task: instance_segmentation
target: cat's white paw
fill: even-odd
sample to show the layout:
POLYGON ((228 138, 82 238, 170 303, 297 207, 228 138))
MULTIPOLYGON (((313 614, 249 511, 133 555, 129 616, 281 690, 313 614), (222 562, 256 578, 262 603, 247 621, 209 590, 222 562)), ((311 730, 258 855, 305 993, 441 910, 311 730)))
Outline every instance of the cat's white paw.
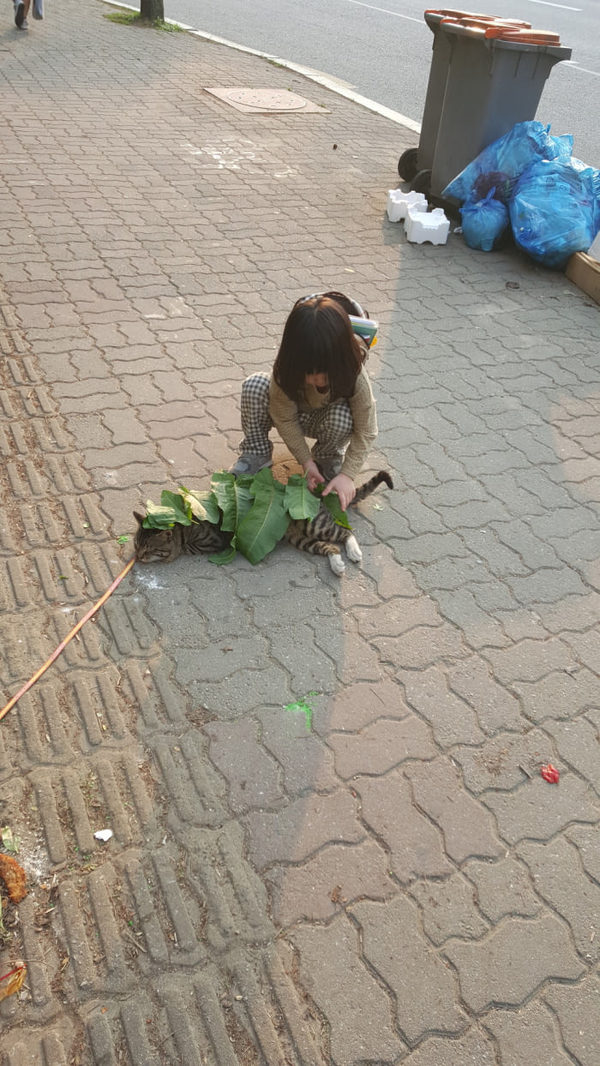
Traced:
POLYGON ((354 533, 347 538, 345 542, 346 553, 351 562, 358 563, 362 561, 362 552, 354 533))
POLYGON ((345 564, 341 554, 332 554, 328 556, 330 564, 332 570, 336 576, 342 576, 345 570, 345 564))

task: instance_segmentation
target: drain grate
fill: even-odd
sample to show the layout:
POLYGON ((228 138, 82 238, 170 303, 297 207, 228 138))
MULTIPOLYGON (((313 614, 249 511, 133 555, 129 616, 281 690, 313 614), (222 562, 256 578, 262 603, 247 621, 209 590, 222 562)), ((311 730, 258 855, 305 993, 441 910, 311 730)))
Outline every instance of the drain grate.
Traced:
POLYGON ((206 91, 237 110, 246 113, 330 113, 327 109, 312 102, 291 91, 281 90, 249 88, 206 88, 206 91))

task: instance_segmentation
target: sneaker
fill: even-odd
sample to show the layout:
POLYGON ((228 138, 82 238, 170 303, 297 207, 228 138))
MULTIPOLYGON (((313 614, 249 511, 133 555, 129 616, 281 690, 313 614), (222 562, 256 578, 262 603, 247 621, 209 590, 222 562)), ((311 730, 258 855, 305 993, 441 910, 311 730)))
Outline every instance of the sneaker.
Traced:
POLYGON ((236 477, 242 475, 255 475, 263 468, 272 466, 272 461, 270 457, 246 454, 240 456, 234 465, 230 468, 229 472, 233 473, 236 477))
POLYGON ((28 22, 27 18, 24 18, 22 23, 21 28, 23 30, 27 30, 28 28, 28 22))
POLYGON ((19 29, 22 28, 23 24, 25 20, 25 15, 24 4, 23 0, 17 0, 15 7, 15 24, 19 29))

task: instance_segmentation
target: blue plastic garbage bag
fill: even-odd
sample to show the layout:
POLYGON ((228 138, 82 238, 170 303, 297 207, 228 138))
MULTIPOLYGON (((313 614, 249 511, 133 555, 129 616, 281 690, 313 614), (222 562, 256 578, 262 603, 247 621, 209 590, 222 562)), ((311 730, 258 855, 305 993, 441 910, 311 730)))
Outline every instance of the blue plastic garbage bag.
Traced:
POLYGON ((518 123, 506 134, 488 146, 449 183, 442 192, 442 196, 452 198, 460 202, 482 200, 493 186, 496 190, 495 198, 507 204, 516 182, 525 169, 538 159, 555 159, 564 146, 556 143, 566 139, 552 137, 549 132, 550 126, 545 126, 539 121, 532 120, 518 123))
POLYGON ((506 230, 509 224, 509 212, 505 204, 494 198, 496 190, 493 186, 484 198, 475 203, 467 202, 460 209, 463 236, 466 243, 470 248, 486 251, 491 251, 498 240, 506 230))
MULTIPOLYGON (((573 147, 573 135, 563 135, 561 136, 554 136, 550 138, 553 141, 556 148, 556 155, 552 158, 567 162, 571 160, 573 147)), ((585 168, 585 163, 580 165, 585 168)))
POLYGON ((600 227, 600 171, 586 166, 577 159, 549 161, 541 160, 532 165, 523 173, 516 186, 509 208, 511 224, 515 240, 532 258, 548 267, 562 269, 571 255, 578 251, 587 251, 600 227))

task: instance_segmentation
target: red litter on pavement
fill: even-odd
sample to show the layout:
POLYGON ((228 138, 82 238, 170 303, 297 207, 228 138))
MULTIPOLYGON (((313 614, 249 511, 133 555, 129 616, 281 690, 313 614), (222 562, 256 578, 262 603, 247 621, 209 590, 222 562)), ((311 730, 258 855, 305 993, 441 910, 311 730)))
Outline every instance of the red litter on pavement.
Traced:
POLYGON ((560 776, 558 769, 551 764, 543 765, 540 771, 541 775, 547 782, 551 783, 558 784, 560 776))

